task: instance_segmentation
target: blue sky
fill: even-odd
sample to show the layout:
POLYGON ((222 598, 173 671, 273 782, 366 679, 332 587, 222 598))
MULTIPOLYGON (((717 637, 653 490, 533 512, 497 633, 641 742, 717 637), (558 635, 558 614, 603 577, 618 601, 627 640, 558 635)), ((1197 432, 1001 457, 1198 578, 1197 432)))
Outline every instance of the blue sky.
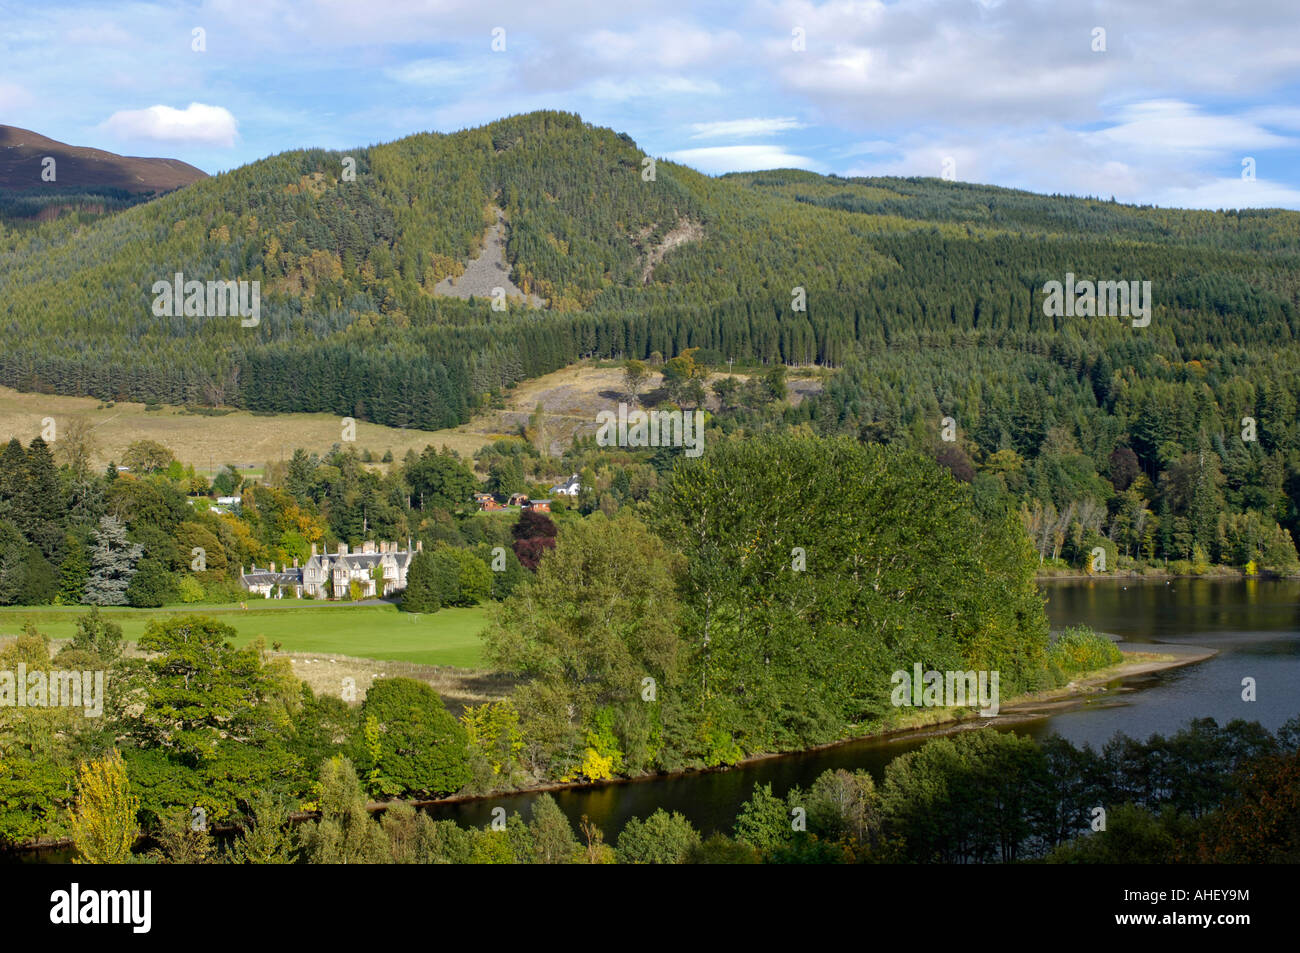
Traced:
POLYGON ((454 131, 534 108, 563 109, 631 135, 649 154, 678 160, 708 173, 789 166, 848 175, 940 175, 1037 191, 1100 196, 1138 203, 1198 208, 1300 207, 1300 15, 1292 0, 1258 0, 1239 13, 1207 0, 1144 3, 941 0, 870 2, 679 3, 674 0, 474 3, 425 0, 214 0, 186 3, 0 1, 0 121, 68 142, 129 154, 175 156, 213 173, 288 149, 310 146, 344 149, 427 131, 454 131))

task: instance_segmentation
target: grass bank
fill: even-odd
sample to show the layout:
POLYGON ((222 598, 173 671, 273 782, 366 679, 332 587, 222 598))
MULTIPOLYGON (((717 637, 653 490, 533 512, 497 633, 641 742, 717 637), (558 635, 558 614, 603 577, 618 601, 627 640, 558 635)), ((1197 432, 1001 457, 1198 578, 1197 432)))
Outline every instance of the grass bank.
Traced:
MULTIPOLYGON (((448 608, 432 614, 407 614, 390 605, 353 605, 291 600, 250 600, 244 610, 237 604, 198 604, 149 609, 106 607, 99 610, 122 628, 126 640, 136 642, 150 620, 192 612, 214 617, 237 630, 236 644, 243 645, 260 636, 269 648, 278 642, 284 652, 317 653, 478 670, 484 666, 480 634, 488 622, 488 607, 448 608)), ((18 635, 30 620, 40 632, 54 639, 70 638, 75 633, 76 619, 89 611, 86 606, 0 607, 0 637, 18 635)))

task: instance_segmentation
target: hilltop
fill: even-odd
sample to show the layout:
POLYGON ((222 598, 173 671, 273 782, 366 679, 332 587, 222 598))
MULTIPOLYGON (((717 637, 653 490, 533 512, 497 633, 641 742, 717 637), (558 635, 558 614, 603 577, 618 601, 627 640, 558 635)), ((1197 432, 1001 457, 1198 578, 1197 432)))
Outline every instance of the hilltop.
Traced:
MULTIPOLYGON (((693 346, 704 364, 736 360, 841 366, 861 355, 976 348, 1008 355, 996 379, 1014 381, 1007 361, 1035 361, 1034 380, 1064 371, 1072 390, 1104 405, 1119 393, 1113 374, 1185 382, 1188 367, 1263 381, 1297 393, 1286 356, 1300 337, 1296 275, 1300 273, 1300 214, 1284 211, 1204 212, 1146 208, 928 179, 848 179, 787 169, 712 178, 644 153, 630 137, 563 113, 540 111, 452 134, 420 133, 392 143, 337 152, 310 148, 273 156, 89 223, 52 222, 35 230, 0 232, 0 321, 7 328, 0 383, 23 390, 186 405, 226 405, 255 410, 321 412, 428 430, 457 426, 506 387, 586 358, 669 357, 693 346), (1154 321, 1140 335, 1120 321, 1042 315, 1040 288, 1066 275, 1150 279, 1157 289, 1154 321), (228 316, 153 316, 151 286, 180 272, 188 279, 259 282, 261 318, 254 328, 228 316), (504 234, 501 286, 531 296, 496 312, 480 294, 443 295, 504 234)), ((892 412, 913 415, 945 398, 910 371, 892 412)), ((868 409, 842 405, 834 414, 865 415, 868 409)))
POLYGON ((0 189, 27 190, 47 184, 42 178, 43 160, 50 156, 56 160, 54 185, 65 188, 85 188, 92 187, 118 189, 134 194, 167 192, 206 177, 206 173, 177 159, 123 156, 99 149, 69 145, 21 128, 0 124, 0 189))

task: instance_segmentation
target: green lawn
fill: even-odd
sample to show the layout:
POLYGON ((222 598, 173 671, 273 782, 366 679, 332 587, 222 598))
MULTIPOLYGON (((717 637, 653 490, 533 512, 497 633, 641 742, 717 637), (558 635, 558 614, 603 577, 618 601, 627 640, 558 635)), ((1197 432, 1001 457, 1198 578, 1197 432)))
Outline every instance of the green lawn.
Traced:
MULTIPOLYGON (((272 605, 257 605, 268 600, 250 600, 246 611, 237 604, 174 606, 161 609, 105 608, 99 610, 121 626, 126 639, 136 642, 150 619, 191 611, 214 617, 237 629, 237 644, 243 644, 261 635, 269 647, 278 641, 284 651, 331 653, 376 659, 473 668, 484 666, 480 633, 487 624, 487 607, 447 608, 436 613, 415 615, 401 612, 393 606, 354 606, 295 600, 278 600, 272 605)), ((75 618, 90 610, 86 607, 0 607, 0 636, 19 634, 28 619, 50 638, 70 638, 75 632, 75 618)))

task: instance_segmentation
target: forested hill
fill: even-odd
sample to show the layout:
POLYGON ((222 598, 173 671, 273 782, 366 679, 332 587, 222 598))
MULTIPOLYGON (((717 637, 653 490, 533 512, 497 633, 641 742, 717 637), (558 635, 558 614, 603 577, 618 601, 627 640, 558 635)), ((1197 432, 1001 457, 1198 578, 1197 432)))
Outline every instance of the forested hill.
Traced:
MULTIPOLYGON (((885 355, 915 363, 917 353, 969 355, 974 347, 1009 389, 1036 388, 1046 414, 1113 413, 1120 399, 1158 392, 1192 431, 1212 417, 1219 432, 1263 391, 1293 432, 1297 379, 1300 213, 1172 211, 918 179, 844 179, 786 170, 711 178, 662 160, 652 166, 632 139, 565 114, 544 111, 449 135, 425 134, 346 152, 307 150, 280 154, 89 223, 66 220, 15 230, 0 224, 0 317, 5 333, 0 382, 20 389, 281 411, 330 411, 392 424, 436 428, 460 422, 489 392, 587 356, 648 357, 700 346, 699 359, 844 365, 885 355), (435 296, 433 289, 474 255, 496 205, 505 211, 512 281, 549 302, 545 309, 435 296), (1082 278, 1152 281, 1154 307, 1150 327, 1134 328, 1127 319, 1044 316, 1042 285, 1070 273, 1082 278), (154 316, 152 286, 179 272, 187 279, 260 281, 261 321, 245 328, 238 317, 154 316), (803 288, 807 310, 794 308, 794 288, 803 288)), ((884 407, 861 375, 846 377, 839 404, 819 404, 826 425, 851 426, 956 399, 978 416, 969 357, 952 356, 898 373, 903 386, 884 407)))

